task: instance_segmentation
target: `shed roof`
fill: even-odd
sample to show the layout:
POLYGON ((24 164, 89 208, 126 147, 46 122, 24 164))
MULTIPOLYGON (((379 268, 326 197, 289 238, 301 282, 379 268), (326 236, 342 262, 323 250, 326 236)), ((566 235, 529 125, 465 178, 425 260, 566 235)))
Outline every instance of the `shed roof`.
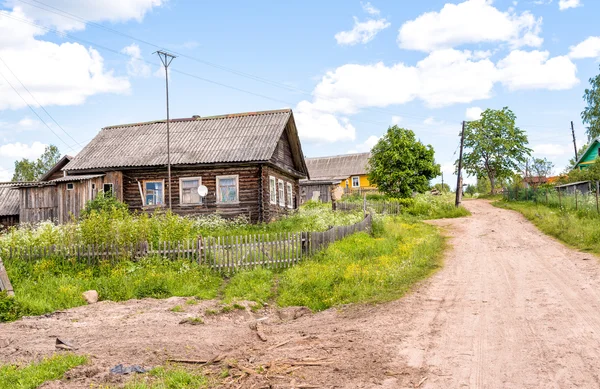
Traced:
POLYGON ((0 216, 14 215, 18 215, 19 213, 20 200, 19 191, 13 190, 10 186, 4 185, 0 185, 0 216))
POLYGON ((580 181, 578 182, 573 182, 565 184, 555 186, 555 188, 559 188, 566 187, 575 186, 591 182, 589 181, 580 181))
POLYGON ((46 181, 54 174, 59 171, 69 162, 73 159, 73 157, 68 155, 65 155, 51 168, 42 176, 40 177, 39 181, 46 181))
MULTIPOLYGON (((297 161, 299 172, 306 173, 300 145, 291 109, 244 113, 207 117, 198 117, 170 120, 170 158, 173 165, 268 161, 272 157, 281 136, 287 125, 291 121, 292 134, 288 133, 291 142, 299 154, 297 161)), ((167 165, 166 134, 166 120, 106 127, 63 169, 69 171, 88 170, 125 167, 162 166, 167 165)))
POLYGON ((309 172, 311 181, 334 181, 346 179, 353 175, 362 175, 367 174, 368 159, 371 153, 360 153, 356 154, 351 154, 312 158, 307 158, 306 162, 309 172))

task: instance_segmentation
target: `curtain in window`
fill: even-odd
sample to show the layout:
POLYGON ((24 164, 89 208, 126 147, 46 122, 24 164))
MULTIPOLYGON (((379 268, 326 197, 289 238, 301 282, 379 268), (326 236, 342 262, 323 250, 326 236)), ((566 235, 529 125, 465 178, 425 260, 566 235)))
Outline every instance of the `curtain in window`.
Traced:
POLYGON ((237 186, 235 178, 219 178, 219 202, 226 203, 237 202, 237 186))
POLYGON ((199 179, 192 179, 188 180, 182 180, 182 195, 181 204, 201 204, 201 198, 198 192, 198 188, 200 185, 199 179))
POLYGON ((146 206, 156 205, 163 205, 163 182, 146 182, 145 186, 146 206))

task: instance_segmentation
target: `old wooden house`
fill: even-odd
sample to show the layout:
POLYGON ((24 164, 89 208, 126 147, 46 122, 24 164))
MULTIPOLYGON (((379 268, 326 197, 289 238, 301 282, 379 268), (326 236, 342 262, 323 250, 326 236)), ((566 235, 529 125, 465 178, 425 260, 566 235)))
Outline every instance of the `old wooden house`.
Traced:
POLYGON ((19 224, 19 191, 12 189, 11 183, 0 183, 0 231, 12 226, 19 224))
POLYGON ((353 193, 372 192, 378 189, 369 182, 367 175, 370 153, 358 153, 342 155, 312 158, 307 158, 306 162, 310 175, 310 179, 305 179, 300 181, 302 201, 317 200, 324 202, 331 202, 331 189, 338 186, 343 188, 345 193, 353 193))
POLYGON ((40 182, 20 185, 20 215, 22 223, 51 219, 62 223, 79 215, 88 200, 94 199, 100 191, 111 194, 128 205, 133 210, 151 212, 168 207, 170 194, 173 212, 182 215, 217 213, 227 217, 245 215, 253 222, 268 221, 299 207, 299 179, 309 176, 292 111, 285 109, 281 110, 170 120, 171 179, 169 183, 167 168, 167 136, 165 120, 106 127, 75 157, 69 160, 40 182), (198 191, 199 186, 205 186, 209 193, 202 198, 198 191))

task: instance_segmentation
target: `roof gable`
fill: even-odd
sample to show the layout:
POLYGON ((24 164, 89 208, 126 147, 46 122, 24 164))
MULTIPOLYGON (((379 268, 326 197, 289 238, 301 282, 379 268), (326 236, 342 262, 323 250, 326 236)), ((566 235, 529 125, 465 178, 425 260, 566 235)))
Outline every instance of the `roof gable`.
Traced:
POLYGON ((580 156, 575 165, 576 168, 580 163, 595 160, 598 155, 597 150, 600 145, 600 138, 595 138, 590 144, 584 153, 580 156), (592 153, 595 152, 595 154, 592 159, 591 157, 591 153, 592 153))
MULTIPOLYGON (((291 120, 293 124, 293 115, 290 109, 236 114, 199 118, 200 117, 170 120, 170 148, 172 165, 225 163, 230 162, 258 162, 270 160, 281 136, 291 120)), ((69 163, 63 169, 69 171, 128 167, 163 166, 167 164, 166 136, 166 120, 106 127, 69 163)), ((294 124, 294 133, 288 133, 291 143, 297 143, 297 149, 301 151, 299 140, 294 124)))
POLYGON ((360 153, 358 154, 349 154, 345 155, 311 158, 306 158, 306 164, 308 168, 311 180, 326 180, 345 179, 353 175, 363 175, 367 174, 368 162, 371 153, 360 153))
POLYGON ((40 177, 39 181, 46 181, 50 180, 52 176, 61 171, 61 170, 74 158, 68 155, 65 155, 51 168, 41 177, 40 177))

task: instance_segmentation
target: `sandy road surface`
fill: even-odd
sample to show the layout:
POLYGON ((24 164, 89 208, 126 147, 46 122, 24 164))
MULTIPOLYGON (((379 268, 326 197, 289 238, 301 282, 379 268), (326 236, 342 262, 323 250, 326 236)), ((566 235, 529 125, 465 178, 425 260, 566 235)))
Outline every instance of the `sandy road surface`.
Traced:
MULTIPOLYGON (((215 301, 187 307, 184 313, 169 312, 169 308, 182 303, 183 299, 129 301, 119 304, 106 302, 40 318, 29 318, 0 326, 0 361, 28 360, 54 351, 54 336, 61 335, 82 345, 78 351, 92 356, 92 364, 69 373, 71 379, 45 387, 89 387, 90 383, 119 384, 123 380, 107 375, 107 369, 117 363, 159 365, 168 357, 206 358, 223 353, 241 365, 251 368, 264 367, 259 374, 228 379, 223 387, 242 388, 298 388, 306 385, 331 388, 600 388, 600 265, 597 258, 567 248, 542 234, 517 213, 498 209, 483 201, 465 202, 474 215, 470 218, 436 221, 451 236, 444 268, 401 300, 375 306, 355 306, 292 318, 294 310, 279 312, 267 310, 257 313, 241 311, 205 318, 206 325, 192 326, 179 324, 182 318, 200 314, 215 301), (268 317, 263 326, 266 341, 261 341, 248 324, 259 317, 268 317), (293 361, 317 361, 316 366, 290 366, 293 361)), ((213 367, 217 372, 222 364, 213 367)))

